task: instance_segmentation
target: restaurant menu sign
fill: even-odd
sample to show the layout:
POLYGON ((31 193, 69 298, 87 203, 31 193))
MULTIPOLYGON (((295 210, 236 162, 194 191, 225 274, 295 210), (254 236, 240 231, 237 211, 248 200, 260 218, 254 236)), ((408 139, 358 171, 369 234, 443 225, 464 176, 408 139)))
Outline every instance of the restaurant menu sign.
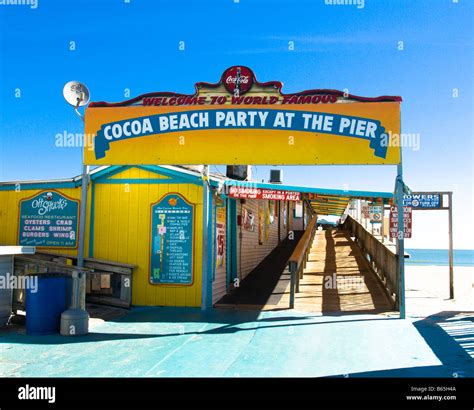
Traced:
POLYGON ((400 97, 384 96, 371 98, 352 95, 335 90, 316 89, 287 94, 282 92, 283 83, 276 81, 259 83, 249 67, 233 66, 226 70, 218 83, 196 83, 193 95, 164 92, 150 93, 119 103, 92 102, 85 112, 85 133, 91 136, 90 141, 84 149, 84 162, 89 165, 180 164, 224 164, 228 165, 253 164, 398 164, 400 160, 400 97))
POLYGON ((65 196, 55 191, 43 191, 30 198, 21 200, 19 204, 19 214, 18 245, 55 248, 76 248, 77 244, 78 228, 78 219, 79 201, 65 196))
MULTIPOLYGON (((397 206, 391 206, 390 209, 390 227, 389 225, 390 238, 397 238, 398 226, 398 210, 397 206)), ((404 206, 404 238, 412 238, 412 208, 410 207, 404 206)))
POLYGON ((269 189, 254 188, 246 187, 230 186, 228 189, 228 193, 230 197, 235 198, 270 200, 297 201, 301 201, 301 196, 300 192, 288 191, 269 189))
POLYGON ((193 249, 194 227, 194 205, 190 204, 180 194, 168 194, 159 201, 151 206, 151 247, 150 270, 150 284, 191 285, 193 281, 193 249))
POLYGON ((404 195, 404 206, 408 206, 414 209, 440 209, 442 206, 441 194, 432 194, 414 193, 410 195, 404 195))

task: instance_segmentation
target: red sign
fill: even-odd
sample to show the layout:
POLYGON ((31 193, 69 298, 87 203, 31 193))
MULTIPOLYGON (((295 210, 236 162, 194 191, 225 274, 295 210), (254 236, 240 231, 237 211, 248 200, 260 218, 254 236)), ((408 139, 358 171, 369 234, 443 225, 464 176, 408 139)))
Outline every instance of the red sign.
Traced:
MULTIPOLYGON (((398 210, 397 206, 390 206, 390 226, 389 230, 390 234, 390 238, 397 238, 398 226, 398 210)), ((404 209, 404 238, 411 238, 412 234, 412 208, 405 206, 404 209)))
POLYGON ((297 201, 301 201, 301 196, 299 192, 267 189, 256 188, 238 187, 229 187, 229 196, 233 198, 255 199, 270 200, 297 201))
POLYGON ((361 209, 362 214, 364 217, 364 218, 368 219, 370 215, 369 209, 369 205, 363 205, 361 209))
POLYGON ((252 85, 253 81, 253 74, 251 70, 246 67, 235 66, 229 68, 224 72, 223 77, 224 86, 228 92, 234 95, 240 95, 244 94, 249 91, 252 85))
POLYGON ((401 101, 401 97, 391 96, 383 96, 372 98, 356 96, 336 90, 328 89, 316 89, 287 94, 282 92, 283 83, 279 81, 258 82, 252 69, 244 66, 232 66, 225 70, 218 83, 199 82, 195 84, 195 93, 190 95, 171 92, 157 92, 149 93, 121 102, 114 103, 100 102, 91 102, 88 107, 113 107, 136 106, 167 106, 234 105, 271 105, 331 104, 339 102, 370 102, 401 101))

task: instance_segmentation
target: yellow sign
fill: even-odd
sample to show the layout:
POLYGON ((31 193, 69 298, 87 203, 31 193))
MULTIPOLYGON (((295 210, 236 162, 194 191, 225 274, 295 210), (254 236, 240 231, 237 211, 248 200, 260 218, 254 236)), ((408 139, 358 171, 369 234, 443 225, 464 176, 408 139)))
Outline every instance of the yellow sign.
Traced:
POLYGON ((205 105, 197 106, 137 106, 115 107, 88 107, 85 116, 85 133, 93 135, 92 144, 85 147, 85 163, 91 165, 162 164, 318 164, 398 164, 400 160, 400 146, 393 141, 399 141, 400 125, 400 102, 348 102, 331 104, 298 104, 283 106, 256 105, 220 106, 205 105))

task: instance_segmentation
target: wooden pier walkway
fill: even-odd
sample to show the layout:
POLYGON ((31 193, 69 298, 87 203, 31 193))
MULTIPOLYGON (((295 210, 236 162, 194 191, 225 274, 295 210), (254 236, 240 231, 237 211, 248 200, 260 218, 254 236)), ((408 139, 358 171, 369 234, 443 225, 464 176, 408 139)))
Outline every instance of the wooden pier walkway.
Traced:
MULTIPOLYGON (((393 311, 393 306, 375 275, 370 269, 368 263, 362 255, 357 245, 351 240, 349 232, 328 229, 324 231, 318 231, 314 237, 304 275, 300 282, 299 291, 295 297, 295 310, 328 313, 346 312, 357 313, 380 313, 393 311)), ((287 269, 281 277, 263 309, 269 310, 289 308, 290 276, 287 269)))

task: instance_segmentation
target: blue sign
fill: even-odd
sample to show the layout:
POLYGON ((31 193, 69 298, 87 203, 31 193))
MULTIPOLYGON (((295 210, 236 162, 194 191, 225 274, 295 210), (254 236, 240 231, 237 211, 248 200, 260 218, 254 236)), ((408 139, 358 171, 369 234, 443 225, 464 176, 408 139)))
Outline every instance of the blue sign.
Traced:
POLYGON ((253 109, 225 109, 221 110, 205 110, 167 113, 154 115, 147 117, 137 117, 103 124, 94 141, 95 158, 100 159, 104 158, 112 143, 123 140, 170 133, 176 131, 183 132, 200 130, 229 129, 279 129, 337 135, 362 139, 369 141, 369 145, 376 157, 385 159, 387 154, 387 144, 383 141, 387 134, 380 121, 368 118, 319 112, 284 110, 258 110, 258 112, 253 109), (365 123, 363 131, 354 125, 359 122, 365 123), (285 123, 286 116, 291 116, 290 126, 285 123), (250 119, 247 121, 235 120, 244 117, 250 119))
POLYGON ((76 248, 77 244, 78 226, 78 219, 79 201, 74 199, 69 198, 55 191, 43 191, 31 198, 20 200, 18 240, 19 245, 43 247, 76 248))
POLYGON ((151 210, 152 214, 151 219, 151 241, 150 274, 150 283, 155 284, 167 284, 190 285, 193 283, 193 249, 194 227, 194 206, 190 204, 179 194, 168 194, 157 203, 152 205, 151 210))
POLYGON ((413 194, 411 195, 404 195, 404 206, 408 206, 414 209, 438 209, 442 207, 441 200, 441 194, 413 194))

